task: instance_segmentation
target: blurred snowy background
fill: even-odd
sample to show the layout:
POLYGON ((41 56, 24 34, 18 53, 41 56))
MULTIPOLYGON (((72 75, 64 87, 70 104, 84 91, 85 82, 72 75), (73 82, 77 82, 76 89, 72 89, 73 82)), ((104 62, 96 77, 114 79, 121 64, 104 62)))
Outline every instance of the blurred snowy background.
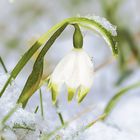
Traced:
MULTIPOLYGON (((71 127, 59 133, 60 138, 65 139, 72 139, 73 133, 75 133, 79 128, 98 117, 102 112, 104 107, 109 99, 121 88, 134 83, 140 80, 140 72, 139 68, 140 60, 140 7, 139 9, 140 1, 138 0, 58 0, 39 0, 41 1, 33 0, 16 0, 12 1, 6 0, 0 0, 0 55, 4 62, 7 68, 9 73, 14 67, 25 52, 30 48, 31 44, 36 40, 51 27, 60 21, 66 18, 79 15, 83 16, 90 15, 97 15, 105 17, 113 24, 117 26, 120 53, 118 58, 105 65, 96 72, 93 86, 90 92, 82 103, 78 104, 75 99, 71 103, 67 103, 67 98, 66 89, 64 89, 59 97, 59 106, 58 110, 62 113, 65 122, 70 120, 81 112, 86 110, 87 112, 72 123, 71 127)), ((113 111, 111 115, 105 123, 100 122, 88 130, 74 138, 77 140, 81 139, 84 140, 86 139, 91 140, 93 139, 98 140, 106 139, 107 140, 140 140, 140 134, 139 132, 140 128, 140 94, 139 96, 140 89, 131 91, 121 99, 117 106, 113 111)), ((8 123, 11 127, 16 121, 36 124, 38 131, 27 135, 16 131, 18 139, 36 140, 40 132, 39 131, 45 132, 50 131, 61 125, 58 117, 56 108, 52 105, 50 92, 48 91, 46 87, 42 87, 44 112, 44 120, 42 120, 40 113, 40 108, 36 115, 32 114, 37 106, 40 105, 38 92, 32 97, 28 104, 27 111, 19 110, 11 119, 8 123)), ((93 59, 95 68, 109 61, 112 59, 110 50, 104 40, 99 36, 93 32, 83 31, 84 35, 84 47, 93 59)), ((55 43, 46 56, 46 62, 45 75, 49 75, 62 57, 72 49, 72 38, 73 30, 70 26, 55 43)), ((32 68, 35 58, 33 58, 26 66, 16 79, 14 85, 8 88, 4 95, 0 100, 0 118, 2 118, 15 102, 21 91, 32 68)), ((0 89, 7 77, 1 65, 0 67, 0 89)))

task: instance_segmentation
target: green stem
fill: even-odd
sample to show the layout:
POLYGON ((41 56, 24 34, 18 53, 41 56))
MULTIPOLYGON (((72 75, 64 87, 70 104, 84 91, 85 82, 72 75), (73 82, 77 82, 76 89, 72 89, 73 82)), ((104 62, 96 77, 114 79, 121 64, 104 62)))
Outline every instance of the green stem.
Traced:
POLYGON ((100 116, 95 120, 94 120, 85 126, 83 130, 85 130, 91 127, 97 122, 103 120, 106 116, 106 114, 103 114, 100 116))
MULTIPOLYGON (((85 127, 81 129, 77 132, 80 133, 81 133, 87 129, 91 127, 97 122, 103 120, 105 116, 105 114, 103 114, 100 116, 95 120, 94 120, 85 126, 83 126, 85 127)), ((64 126, 59 127, 55 130, 47 135, 46 138, 48 138, 48 139, 49 140, 49 137, 50 138, 56 134, 56 133, 70 124, 70 122, 68 122, 63 125, 64 126)))
POLYGON ((34 131, 36 130, 27 126, 23 126, 19 124, 17 124, 13 126, 13 129, 22 129, 27 130, 34 131))
POLYGON ((57 114, 61 123, 62 126, 66 125, 65 124, 63 117, 61 113, 61 112, 58 111, 59 107, 59 105, 58 100, 55 105, 57 114))
POLYGON ((113 96, 106 106, 104 110, 104 114, 105 114, 104 120, 107 118, 116 105, 122 96, 128 92, 130 90, 140 87, 140 82, 138 82, 134 84, 126 87, 122 89, 117 93, 116 92, 115 96, 113 96))
POLYGON ((1 57, 0 58, 0 63, 1 63, 3 68, 6 74, 7 72, 8 74, 8 71, 1 57))
POLYGON ((45 55, 50 48, 56 40, 64 30, 67 27, 68 23, 66 23, 55 32, 46 43, 41 51, 38 56, 33 66, 32 72, 31 73, 28 78, 20 96, 17 102, 20 103, 22 103, 22 107, 25 108, 27 103, 30 98, 35 92, 38 88, 42 78, 44 63, 44 59, 45 55))
POLYGON ((73 42, 74 48, 79 49, 83 47, 83 38, 82 33, 79 26, 77 25, 79 24, 74 24, 75 30, 73 36, 73 42))
POLYGON ((68 123, 64 123, 66 124, 60 126, 60 127, 57 128, 53 131, 48 134, 46 134, 46 138, 48 138, 45 140, 49 140, 49 138, 51 138, 53 136, 59 131, 64 128, 68 125, 68 123))
POLYGON ((64 120, 62 114, 59 112, 58 114, 61 124, 64 125, 64 120))
POLYGON ((42 92, 40 88, 39 92, 40 98, 40 102, 41 114, 42 118, 44 119, 44 112, 43 103, 42 92))
POLYGON ((39 108, 39 106, 36 106, 34 113, 36 114, 39 108))
POLYGON ((103 114, 100 116, 95 120, 94 120, 79 130, 75 132, 75 135, 76 137, 85 131, 93 126, 96 122, 101 121, 104 119, 105 115, 106 114, 103 114))
MULTIPOLYGON (((110 100, 105 109, 103 115, 99 116, 99 118, 98 118, 95 120, 94 120, 87 125, 83 128, 82 129, 81 131, 83 131, 93 126, 96 122, 102 120, 100 121, 104 121, 109 115, 112 110, 118 102, 118 101, 123 95, 127 93, 127 91, 140 87, 140 82, 138 82, 134 84, 122 89, 123 90, 121 90, 110 100)), ((48 137, 49 138, 59 131, 60 130, 64 128, 70 124, 70 122, 65 122, 65 123, 64 125, 59 127, 52 132, 47 135, 48 137)))
POLYGON ((3 127, 8 120, 15 112, 20 106, 20 104, 16 104, 3 118, 0 122, 1 129, 3 129, 3 127))

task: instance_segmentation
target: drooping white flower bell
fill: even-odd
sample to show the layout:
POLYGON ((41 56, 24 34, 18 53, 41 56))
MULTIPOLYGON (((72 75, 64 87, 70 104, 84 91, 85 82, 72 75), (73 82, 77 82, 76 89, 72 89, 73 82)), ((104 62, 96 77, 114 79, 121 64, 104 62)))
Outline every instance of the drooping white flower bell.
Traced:
POLYGON ((75 93, 77 92, 77 98, 79 103, 82 101, 89 91, 91 87, 93 82, 94 70, 93 63, 91 59, 87 53, 81 48, 78 49, 74 48, 71 52, 66 55, 58 64, 51 75, 49 79, 49 83, 48 86, 50 89, 52 93, 52 97, 53 103, 55 103, 57 99, 57 96, 60 91, 60 89, 64 83, 67 87, 68 91, 68 101, 71 101, 75 93))

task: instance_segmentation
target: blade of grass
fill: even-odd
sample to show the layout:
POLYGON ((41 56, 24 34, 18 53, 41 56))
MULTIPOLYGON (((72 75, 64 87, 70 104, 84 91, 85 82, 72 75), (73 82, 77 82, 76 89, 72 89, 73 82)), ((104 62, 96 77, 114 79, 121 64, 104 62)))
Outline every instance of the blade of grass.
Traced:
POLYGON ((140 63, 140 59, 139 46, 137 45, 136 44, 134 40, 133 39, 132 34, 131 36, 130 32, 127 31, 129 30, 124 30, 124 34, 126 38, 126 39, 128 42, 129 47, 131 50, 139 65, 140 63))
POLYGON ((39 106, 36 106, 34 113, 36 114, 38 112, 39 106))
POLYGON ((0 129, 3 129, 5 124, 8 120, 15 112, 20 106, 20 104, 16 104, 3 118, 0 122, 0 129))
POLYGON ((65 123, 62 115, 60 111, 59 110, 59 101, 57 100, 55 104, 56 112, 58 116, 62 126, 66 124, 65 123))
MULTIPOLYGON (((127 91, 140 87, 140 82, 138 82, 134 84, 126 87, 126 88, 121 89, 117 94, 113 97, 112 98, 107 105, 104 111, 104 113, 95 120, 94 120, 87 125, 82 129, 82 131, 87 129, 94 125, 96 122, 102 120, 100 121, 104 121, 108 116, 114 108, 116 104, 117 104, 119 100, 123 95, 127 93, 127 91)), ((45 136, 49 139, 50 138, 56 133, 70 124, 73 120, 68 122, 67 123, 66 121, 64 125, 59 127, 50 133, 45 136)), ((78 117, 79 119, 79 114, 78 117)), ((77 117, 76 118, 77 120, 77 117)))
POLYGON ((0 56, 0 62, 6 74, 7 72, 8 74, 8 71, 4 63, 4 62, 0 56))
POLYGON ((74 117, 70 120, 66 122, 65 121, 63 126, 62 124, 61 126, 57 128, 53 131, 48 134, 45 135, 45 137, 49 139, 49 138, 62 129, 70 125, 70 124, 78 119, 83 115, 91 111, 92 111, 95 106, 93 107, 94 106, 90 107, 92 106, 89 107, 85 109, 83 109, 85 110, 79 113, 74 117))
POLYGON ((26 126, 19 124, 15 124, 13 127, 13 129, 22 129, 30 131, 35 131, 35 129, 28 127, 30 126, 26 126))
POLYGON ((43 35, 34 43, 31 47, 23 56, 19 61, 12 71, 10 76, 7 80, 5 84, 0 92, 0 97, 1 97, 9 84, 10 84, 11 80, 16 78, 19 73, 30 59, 36 52, 49 38, 56 30, 64 24, 64 22, 62 22, 54 26, 43 35))
POLYGON ((64 123, 65 125, 64 120, 62 115, 59 111, 58 115, 62 125, 64 125, 64 123))
POLYGON ((19 98, 17 102, 22 104, 23 108, 25 108, 27 103, 29 99, 35 92, 38 88, 42 77, 43 71, 43 67, 44 57, 47 52, 52 45, 58 37, 64 30, 68 24, 67 23, 65 24, 58 29, 50 38, 46 43, 41 51, 38 56, 34 64, 33 69, 27 80, 27 81, 19 98))
POLYGON ((43 105, 42 92, 40 88, 39 92, 40 98, 40 103, 41 115, 44 120, 44 110, 43 105))
POLYGON ((104 114, 100 115, 96 120, 94 120, 88 124, 82 129, 85 130, 91 127, 97 122, 103 120, 105 118, 106 114, 104 114))
POLYGON ((103 118, 106 119, 108 117, 112 110, 113 110, 120 99, 120 98, 130 90, 140 87, 140 82, 138 82, 134 84, 126 87, 122 89, 117 93, 116 92, 115 96, 113 96, 106 106, 104 110, 104 114, 107 115, 103 118))

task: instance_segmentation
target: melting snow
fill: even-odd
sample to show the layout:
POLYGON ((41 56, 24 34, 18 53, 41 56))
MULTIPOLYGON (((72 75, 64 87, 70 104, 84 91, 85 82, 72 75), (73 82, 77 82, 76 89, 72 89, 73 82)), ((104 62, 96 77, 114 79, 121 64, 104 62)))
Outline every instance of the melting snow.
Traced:
POLYGON ((94 16, 87 15, 86 17, 90 19, 94 20, 98 23, 102 25, 104 28, 110 32, 112 36, 117 36, 117 30, 116 32, 117 28, 116 26, 111 24, 107 19, 102 17, 93 15, 94 16))
MULTIPOLYGON (((86 140, 84 139, 93 140, 101 140, 105 139, 110 140, 139 140, 140 138, 140 132, 139 134, 140 126, 140 111, 137 109, 140 105, 140 97, 136 96, 132 96, 131 98, 125 99, 121 101, 120 102, 105 122, 98 122, 93 126, 85 131, 81 133, 80 131, 81 129, 84 125, 82 121, 80 120, 73 123, 72 122, 70 126, 63 129, 57 133, 50 139, 54 140, 58 139, 65 140, 86 140)), ((5 140, 18 140, 16 139, 28 140, 30 139, 39 140, 40 134, 40 132, 44 133, 48 132, 48 129, 50 131, 51 126, 49 126, 48 121, 54 121, 52 120, 43 120, 37 115, 21 108, 19 108, 12 116, 8 121, 6 124, 12 128, 15 124, 19 124, 23 125, 25 124, 30 128, 34 129, 34 131, 25 130, 19 129, 18 130, 14 129, 14 131, 8 128, 1 132, 0 135, 1 136, 5 138, 5 140)), ((0 119, 2 119, 5 114, 14 106, 17 99, 20 93, 20 88, 19 90, 15 83, 12 83, 12 85, 8 87, 8 88, 5 93, 0 100, 0 119)), ((0 74, 0 89, 1 89, 4 82, 7 79, 8 75, 6 75, 0 74)), ((98 104, 102 107, 103 110, 103 105, 98 104)), ((84 123, 87 122, 85 118, 84 123)), ((52 119, 53 117, 54 113, 53 115, 52 113, 52 119)), ((56 123, 58 123, 57 120, 56 123)))

